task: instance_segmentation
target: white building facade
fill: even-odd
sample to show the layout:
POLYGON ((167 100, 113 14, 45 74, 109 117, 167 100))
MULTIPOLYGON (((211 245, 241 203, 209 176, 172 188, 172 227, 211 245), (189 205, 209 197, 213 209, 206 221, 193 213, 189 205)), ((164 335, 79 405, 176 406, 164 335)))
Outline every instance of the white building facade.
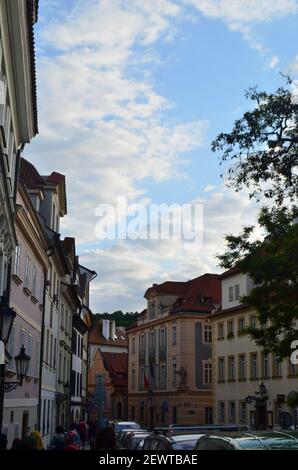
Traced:
POLYGON ((231 270, 222 275, 222 309, 211 317, 213 332, 213 369, 214 373, 213 382, 213 396, 214 422, 218 424, 232 424, 247 425, 254 429, 268 429, 279 428, 279 420, 282 412, 288 412, 293 416, 294 411, 287 407, 287 397, 290 392, 298 389, 298 368, 290 363, 290 359, 280 360, 279 356, 273 353, 265 354, 248 335, 244 334, 242 330, 246 327, 257 325, 257 317, 252 308, 245 306, 240 303, 241 296, 248 295, 252 287, 252 283, 247 274, 240 273, 235 270, 231 270))

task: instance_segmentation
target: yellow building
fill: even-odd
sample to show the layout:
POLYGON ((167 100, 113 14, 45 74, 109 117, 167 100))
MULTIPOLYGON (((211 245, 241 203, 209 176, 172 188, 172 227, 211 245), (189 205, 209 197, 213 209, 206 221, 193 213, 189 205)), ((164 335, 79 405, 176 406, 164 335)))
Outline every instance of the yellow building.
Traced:
POLYGON ((155 284, 146 291, 147 309, 142 312, 136 323, 127 330, 129 345, 128 374, 128 418, 151 427, 167 424, 201 424, 212 423, 212 365, 211 352, 212 332, 208 317, 220 305, 220 282, 217 275, 206 274, 187 282, 166 282, 159 285, 155 284))

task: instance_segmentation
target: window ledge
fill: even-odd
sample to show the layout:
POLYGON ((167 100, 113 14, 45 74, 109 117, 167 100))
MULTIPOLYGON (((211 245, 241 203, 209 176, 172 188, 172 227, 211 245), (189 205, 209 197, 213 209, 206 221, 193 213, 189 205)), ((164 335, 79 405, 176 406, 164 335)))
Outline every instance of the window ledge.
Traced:
POLYGON ((23 291, 28 297, 32 294, 29 288, 27 287, 23 287, 23 291))
POLYGON ((12 277, 13 281, 18 285, 19 285, 23 282, 21 278, 16 274, 13 274, 12 277))

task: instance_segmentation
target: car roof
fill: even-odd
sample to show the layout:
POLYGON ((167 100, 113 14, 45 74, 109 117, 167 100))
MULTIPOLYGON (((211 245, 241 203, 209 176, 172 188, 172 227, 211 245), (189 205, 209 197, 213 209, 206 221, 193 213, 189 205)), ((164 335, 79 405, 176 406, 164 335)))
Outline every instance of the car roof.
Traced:
POLYGON ((255 445, 260 448, 269 449, 273 447, 281 447, 288 444, 289 449, 293 446, 298 449, 298 432, 284 431, 255 431, 251 432, 239 432, 221 433, 223 432, 208 434, 203 437, 202 442, 206 439, 217 439, 228 442, 236 448, 241 449, 250 447, 250 444, 255 442, 255 445))
POLYGON ((206 434, 182 434, 184 435, 179 435, 171 436, 171 438, 170 439, 176 442, 188 440, 198 439, 205 435, 206 434))

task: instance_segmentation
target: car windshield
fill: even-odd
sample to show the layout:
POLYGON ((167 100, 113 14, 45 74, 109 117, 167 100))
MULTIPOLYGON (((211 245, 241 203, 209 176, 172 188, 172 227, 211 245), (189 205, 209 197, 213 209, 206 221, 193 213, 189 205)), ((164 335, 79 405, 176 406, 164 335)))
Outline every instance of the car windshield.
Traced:
POLYGON ((117 432, 121 430, 128 429, 141 429, 140 425, 139 425, 136 423, 118 423, 116 426, 117 432))
POLYGON ((181 435, 173 437, 172 449, 176 450, 193 450, 199 438, 203 436, 203 434, 196 434, 192 435, 181 435))

